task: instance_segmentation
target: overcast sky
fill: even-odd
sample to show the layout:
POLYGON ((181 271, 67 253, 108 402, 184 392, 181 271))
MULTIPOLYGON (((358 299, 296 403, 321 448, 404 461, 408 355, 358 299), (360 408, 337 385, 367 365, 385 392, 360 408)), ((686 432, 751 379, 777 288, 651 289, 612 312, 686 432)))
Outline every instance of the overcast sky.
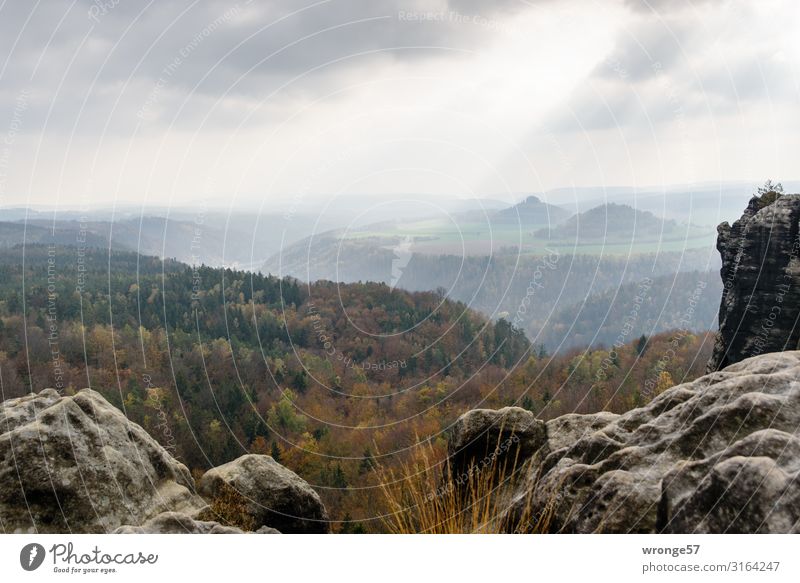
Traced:
POLYGON ((799 177, 800 125, 800 3, 795 0, 724 1, 396 0, 271 0, 246 2, 98 0, 2 2, 0 6, 0 206, 29 203, 74 206, 102 201, 184 205, 202 199, 216 203, 259 204, 338 193, 392 195, 408 193, 469 197, 587 185, 653 185, 799 177))

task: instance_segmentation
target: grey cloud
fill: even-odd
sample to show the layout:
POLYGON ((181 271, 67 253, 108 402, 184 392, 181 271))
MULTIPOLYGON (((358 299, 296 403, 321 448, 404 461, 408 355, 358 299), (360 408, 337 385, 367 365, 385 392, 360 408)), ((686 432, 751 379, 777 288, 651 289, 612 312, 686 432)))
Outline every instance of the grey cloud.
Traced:
POLYGON ((582 131, 603 130, 639 125, 645 127, 673 117, 677 102, 687 99, 682 81, 680 87, 676 87, 670 76, 688 66, 686 54, 691 54, 697 37, 696 28, 678 18, 666 19, 641 18, 634 27, 624 30, 608 56, 592 72, 586 82, 580 86, 555 116, 550 125, 553 131, 582 131), (670 87, 658 86, 666 81, 670 87))
POLYGON ((577 88, 563 107, 554 113, 550 126, 553 130, 570 132, 597 129, 645 127, 673 121, 678 117, 720 116, 736 112, 742 105, 771 101, 778 105, 796 102, 799 96, 796 76, 788 57, 778 58, 779 48, 770 39, 756 36, 746 28, 752 16, 749 6, 742 6, 735 12, 714 13, 714 21, 702 22, 693 11, 682 11, 683 2, 650 2, 651 7, 663 9, 664 13, 657 16, 638 14, 632 26, 621 34, 609 56, 593 71, 586 83, 577 88), (728 45, 734 49, 729 61, 725 59, 728 45))
MULTIPOLYGON (((304 91, 324 92, 336 84, 337 76, 357 67, 380 66, 383 61, 447 58, 454 51, 477 51, 492 33, 487 29, 445 19, 404 19, 401 14, 421 14, 437 6, 423 0, 332 0, 325 2, 286 0, 225 2, 220 0, 138 3, 125 0, 81 0, 70 5, 52 0, 44 0, 35 9, 25 3, 7 3, 0 12, 0 55, 9 57, 9 65, 1 78, 5 88, 32 86, 40 99, 30 116, 31 126, 44 115, 37 115, 38 110, 49 106, 60 83, 61 123, 53 117, 50 123, 69 125, 81 104, 85 99, 96 108, 95 117, 100 119, 114 101, 116 91, 125 106, 158 100, 162 108, 180 92, 213 98, 225 93, 261 98, 297 76, 308 77, 299 87, 304 91), (127 83, 126 93, 141 90, 139 96, 121 93, 127 83), (19 44, 13 46, 15 36, 21 31, 19 44)), ((466 0, 442 1, 441 10, 479 11, 488 17, 528 5, 520 0, 509 0, 484 5, 466 0)), ((0 107, 8 101, 0 96, 0 107)))
POLYGON ((625 5, 633 11, 646 13, 663 15, 695 9, 701 6, 709 4, 725 4, 729 0, 625 0, 625 5))
POLYGON ((485 0, 448 0, 448 6, 452 10, 464 13, 480 14, 485 15, 489 13, 515 12, 537 4, 544 4, 552 2, 552 0, 495 0, 488 2, 485 0))
MULTIPOLYGON (((47 53, 48 59, 63 62, 72 57, 80 39, 93 23, 93 43, 106 46, 110 54, 92 54, 84 48, 79 57, 97 66, 109 55, 111 59, 100 75, 107 80, 125 78, 133 72, 157 78, 174 59, 186 54, 174 82, 193 81, 216 64, 224 71, 241 74, 256 66, 256 73, 281 75, 302 73, 327 61, 359 53, 392 49, 396 47, 437 47, 476 48, 485 29, 446 20, 403 20, 400 15, 426 12, 431 4, 415 0, 332 0, 325 2, 274 0, 268 3, 228 2, 217 1, 154 3, 141 11, 134 8, 142 5, 123 1, 96 16, 97 23, 88 18, 89 9, 98 4, 83 0, 70 10, 47 53), (229 51, 233 52, 220 62, 229 51)), ((63 4, 46 2, 36 12, 23 37, 23 43, 15 49, 14 60, 25 60, 29 53, 41 54, 43 42, 53 31, 63 12, 63 4)), ((10 13, 2 12, 0 31, 6 40, 0 47, 9 52, 12 32, 18 29, 27 14, 18 3, 10 13)), ((404 51, 394 58, 409 59, 419 58, 423 51, 404 51)), ((109 3, 115 0, 96 0, 109 3)))
POLYGON ((679 67, 686 62, 687 55, 691 55, 700 32, 689 22, 675 18, 665 20, 647 19, 631 30, 626 30, 616 44, 614 49, 607 59, 593 72, 595 78, 616 79, 622 82, 635 82, 652 77, 656 74, 670 69, 675 66, 679 67))

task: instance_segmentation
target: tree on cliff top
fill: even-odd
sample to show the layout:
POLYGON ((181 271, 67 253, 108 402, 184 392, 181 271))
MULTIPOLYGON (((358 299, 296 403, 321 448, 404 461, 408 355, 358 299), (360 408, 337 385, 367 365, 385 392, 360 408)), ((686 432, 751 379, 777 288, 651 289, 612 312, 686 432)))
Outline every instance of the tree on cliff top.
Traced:
POLYGON ((771 179, 765 181, 764 185, 757 188, 757 196, 759 199, 759 208, 763 208, 770 205, 783 195, 784 191, 781 183, 773 183, 771 179))

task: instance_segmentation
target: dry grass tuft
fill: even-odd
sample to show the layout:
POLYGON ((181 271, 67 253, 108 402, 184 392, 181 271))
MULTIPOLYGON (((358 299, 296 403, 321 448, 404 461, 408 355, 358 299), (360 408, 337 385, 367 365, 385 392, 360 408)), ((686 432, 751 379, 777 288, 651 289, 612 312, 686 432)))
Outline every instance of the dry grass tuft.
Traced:
POLYGON ((437 453, 433 445, 429 442, 418 443, 409 459, 399 464, 399 470, 379 465, 377 469, 385 502, 388 510, 383 519, 385 529, 394 534, 454 534, 473 533, 482 534, 523 532, 528 533, 546 532, 554 508, 551 504, 537 512, 531 506, 530 493, 523 499, 512 499, 512 494, 525 476, 524 465, 519 463, 519 449, 512 455, 500 455, 499 448, 484 458, 484 464, 475 464, 457 475, 448 458, 437 453))

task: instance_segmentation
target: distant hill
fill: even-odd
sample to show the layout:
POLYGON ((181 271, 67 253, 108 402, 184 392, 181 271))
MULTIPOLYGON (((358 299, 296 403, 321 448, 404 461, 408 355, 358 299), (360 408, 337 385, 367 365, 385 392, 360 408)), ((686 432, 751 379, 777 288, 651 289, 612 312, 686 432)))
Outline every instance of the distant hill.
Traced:
MULTIPOLYGON (((641 210, 648 210, 659 216, 691 224, 715 226, 724 221, 732 222, 739 218, 741 206, 745 205, 761 182, 756 180, 664 185, 659 187, 615 187, 563 188, 546 191, 548 200, 557 201, 560 206, 568 207, 575 212, 583 212, 596 206, 610 202, 629 205, 641 210)), ((800 181, 782 181, 785 192, 800 192, 800 181)))
POLYGON ((582 242, 602 242, 632 240, 657 239, 682 230, 675 221, 661 219, 650 212, 636 209, 627 205, 609 203, 572 216, 562 224, 554 228, 537 230, 536 236, 560 240, 572 240, 582 242))
MULTIPOLYGON (((54 228, 52 221, 44 221, 33 225, 30 221, 28 224, 12 222, 0 222, 0 248, 9 248, 24 244, 39 244, 75 245, 79 243, 78 239, 79 229, 57 223, 54 228)), ((108 247, 108 239, 91 232, 83 233, 80 243, 88 247, 95 247, 99 248, 108 247)))
MULTIPOLYGON (((0 248, 37 244, 78 245, 95 248, 134 251, 147 255, 177 259, 186 263, 245 268, 260 267, 265 258, 281 248, 282 241, 293 242, 309 232, 312 227, 289 226, 285 218, 276 216, 210 213, 198 212, 195 216, 180 214, 174 218, 156 216, 128 217, 112 221, 91 218, 82 221, 66 214, 55 221, 41 213, 31 212, 27 221, 0 222, 0 248)), ((20 213, 10 213, 12 218, 20 213)))
POLYGON ((370 240, 337 239, 331 236, 319 238, 289 247, 283 254, 274 256, 265 266, 265 271, 306 281, 329 280, 344 282, 375 281, 411 291, 444 289, 448 298, 458 300, 491 317, 498 317, 505 312, 511 320, 520 313, 521 327, 536 344, 544 343, 551 352, 585 344, 603 344, 616 337, 625 308, 636 294, 638 283, 646 278, 656 280, 648 293, 647 316, 636 321, 636 331, 651 333, 674 327, 683 307, 684 292, 691 292, 701 275, 680 273, 690 271, 703 272, 709 287, 703 295, 703 306, 696 311, 697 329, 711 329, 719 301, 719 258, 709 249, 690 249, 623 255, 562 253, 546 261, 540 256, 517 257, 515 253, 484 256, 431 255, 399 252, 399 241, 393 248, 370 240), (570 330, 578 312, 582 319, 570 330), (653 325, 646 329, 648 319, 653 325))
POLYGON ((492 223, 505 224, 518 224, 523 228, 530 228, 556 225, 569 217, 569 212, 563 208, 543 202, 538 197, 531 195, 521 202, 509 208, 495 212, 491 217, 492 223))
POLYGON ((703 332, 716 329, 722 282, 717 270, 667 274, 624 284, 590 295, 580 301, 553 306, 552 313, 542 315, 539 330, 529 329, 536 344, 544 344, 549 350, 558 352, 582 346, 613 346, 617 341, 628 342, 644 334, 648 336, 670 330, 684 329, 693 332, 703 332))

